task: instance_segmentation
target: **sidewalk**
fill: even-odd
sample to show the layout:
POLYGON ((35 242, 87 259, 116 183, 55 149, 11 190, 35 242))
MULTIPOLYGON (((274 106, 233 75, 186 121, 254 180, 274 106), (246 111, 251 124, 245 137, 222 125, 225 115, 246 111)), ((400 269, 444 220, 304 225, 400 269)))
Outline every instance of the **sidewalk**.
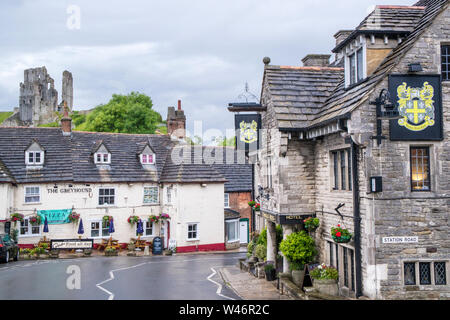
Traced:
POLYGON ((236 294, 245 300, 294 300, 286 295, 280 295, 276 287, 276 281, 270 282, 263 279, 259 279, 249 274, 248 272, 242 271, 236 266, 227 266, 218 270, 227 286, 234 290, 236 294))

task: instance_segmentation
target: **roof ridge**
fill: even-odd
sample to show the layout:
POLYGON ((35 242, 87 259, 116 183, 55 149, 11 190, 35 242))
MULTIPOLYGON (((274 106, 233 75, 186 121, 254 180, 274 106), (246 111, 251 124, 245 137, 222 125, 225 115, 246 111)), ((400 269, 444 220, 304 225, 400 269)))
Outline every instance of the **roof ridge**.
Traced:
POLYGON ((301 66, 288 66, 282 65, 277 67, 280 69, 286 69, 310 71, 343 71, 344 69, 345 68, 335 67, 328 67, 308 66, 309 67, 301 66))
POLYGON ((418 9, 423 10, 427 8, 424 6, 416 6, 398 5, 377 5, 376 8, 381 9, 418 9))

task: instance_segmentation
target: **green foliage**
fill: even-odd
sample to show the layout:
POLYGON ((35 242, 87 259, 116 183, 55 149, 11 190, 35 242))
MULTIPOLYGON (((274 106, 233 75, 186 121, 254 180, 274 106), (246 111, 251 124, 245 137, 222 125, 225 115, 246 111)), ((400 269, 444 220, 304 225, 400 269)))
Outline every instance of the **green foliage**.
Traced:
POLYGON ((14 113, 12 112, 0 112, 0 124, 14 113))
POLYGON ((282 240, 280 244, 280 249, 284 256, 289 260, 291 264, 297 264, 301 266, 312 262, 317 252, 315 245, 314 239, 308 235, 304 230, 299 232, 293 233, 287 236, 286 239, 282 240))
POLYGON ((230 146, 235 147, 236 143, 235 137, 226 138, 222 136, 221 136, 214 138, 215 145, 220 146, 225 146, 223 147, 230 146))
POLYGON ((38 256, 41 254, 44 254, 46 252, 44 248, 42 247, 36 247, 31 250, 30 254, 38 256))
POLYGON ((337 269, 333 267, 332 267, 324 264, 320 265, 310 272, 310 276, 314 279, 332 279, 337 280, 339 276, 337 269))
POLYGON ((251 255, 253 252, 255 248, 256 244, 252 241, 250 241, 247 246, 247 252, 251 255))
POLYGON ((115 248, 111 246, 107 246, 105 249, 105 252, 111 253, 115 253, 117 251, 116 248, 115 248))
POLYGON ((28 255, 30 254, 32 250, 28 248, 23 248, 19 249, 20 254, 24 255, 28 255))
POLYGON ((314 230, 319 226, 320 220, 317 218, 309 217, 303 221, 305 229, 310 230, 314 230))
POLYGON ((260 234, 258 238, 257 244, 261 244, 265 246, 267 246, 267 228, 265 228, 260 234))
POLYGON ((351 240, 352 236, 348 229, 345 229, 340 226, 340 224, 338 224, 337 227, 332 227, 331 229, 331 233, 332 237, 335 242, 343 243, 348 242, 351 240))
POLYGON ((47 243, 42 243, 40 244, 40 248, 41 248, 45 250, 47 250, 49 248, 49 244, 47 243))
POLYGON ((126 95, 113 94, 112 98, 107 104, 98 106, 91 111, 87 116, 82 128, 85 131, 124 133, 146 134, 151 133, 155 133, 158 124, 162 122, 162 118, 160 114, 152 109, 153 105, 151 98, 144 94, 136 92, 132 92, 126 95))
POLYGON ((38 125, 38 127, 60 127, 60 124, 57 122, 50 122, 52 123, 42 124, 38 125))
POLYGON ((267 272, 269 272, 274 269, 275 269, 274 265, 272 264, 268 264, 264 266, 264 270, 267 272))
POLYGON ((267 249, 263 244, 257 244, 254 250, 254 255, 258 258, 262 260, 264 260, 266 259, 267 249))
POLYGON ((277 252, 279 247, 279 246, 281 242, 283 239, 283 232, 282 227, 281 225, 277 225, 276 228, 276 234, 277 248, 277 252))
POLYGON ((73 111, 72 116, 71 114, 72 121, 75 125, 75 127, 77 127, 81 125, 86 122, 87 116, 87 115, 78 111, 73 111))
POLYGON ((11 237, 13 241, 17 243, 18 241, 18 236, 19 232, 18 229, 12 229, 11 233, 11 237))

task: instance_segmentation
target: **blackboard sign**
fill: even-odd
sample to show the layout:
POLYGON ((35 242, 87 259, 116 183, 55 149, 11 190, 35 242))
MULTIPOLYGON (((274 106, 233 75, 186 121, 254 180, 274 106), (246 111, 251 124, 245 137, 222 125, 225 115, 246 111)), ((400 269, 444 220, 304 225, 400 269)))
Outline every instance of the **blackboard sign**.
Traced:
POLYGON ((152 253, 156 255, 157 254, 162 254, 163 247, 162 246, 162 239, 159 237, 155 237, 153 240, 153 246, 152 253))
POLYGON ((390 99, 399 113, 401 117, 400 119, 390 120, 390 140, 443 140, 441 88, 441 79, 440 75, 399 75, 389 75, 389 87, 390 99))
POLYGON ((246 114, 244 115, 240 114, 236 114, 235 117, 236 141, 236 148, 239 150, 245 150, 245 152, 256 151, 259 147, 260 134, 261 124, 261 115, 257 114, 246 114))
POLYGON ((64 249, 68 250, 75 249, 92 249, 93 247, 93 239, 51 239, 51 249, 57 249, 61 250, 64 249))

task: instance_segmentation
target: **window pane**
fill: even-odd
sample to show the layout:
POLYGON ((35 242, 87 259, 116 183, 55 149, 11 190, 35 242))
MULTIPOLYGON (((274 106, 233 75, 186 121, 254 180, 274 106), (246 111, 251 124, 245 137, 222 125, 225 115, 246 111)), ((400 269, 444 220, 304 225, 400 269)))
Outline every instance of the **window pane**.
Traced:
POLYGON ((425 191, 430 190, 430 178, 429 155, 429 147, 412 147, 410 151, 411 157, 410 161, 411 167, 411 186, 413 191, 425 191))
POLYGON ((359 81, 363 79, 363 50, 361 49, 360 48, 357 52, 357 81, 359 81))
POLYGON ((416 284, 415 273, 415 263, 409 262, 408 263, 404 263, 404 281, 405 285, 414 285, 416 284))
POLYGON ((332 154, 333 160, 333 165, 334 181, 334 185, 333 189, 337 190, 338 188, 338 156, 337 152, 333 152, 332 154))
POLYGON ((35 155, 35 157, 36 161, 34 162, 39 163, 41 162, 41 156, 40 152, 36 152, 35 155))
POLYGON ((446 266, 445 262, 436 262, 434 263, 435 283, 437 285, 446 285, 446 266))
POLYGON ((450 69, 449 65, 450 59, 450 47, 449 45, 445 45, 441 47, 441 60, 442 80, 445 81, 449 81, 450 79, 450 69))
POLYGON ((343 252, 344 276, 344 286, 347 287, 348 287, 348 259, 347 248, 345 247, 343 247, 343 252))
POLYGON ((355 54, 352 54, 349 58, 349 63, 350 71, 349 69, 350 77, 350 84, 354 84, 356 81, 356 69, 355 54))
POLYGON ((144 187, 144 198, 143 202, 147 204, 154 204, 158 203, 158 187, 144 187))
POLYGON ((351 154, 350 150, 347 150, 347 159, 348 159, 347 163, 348 169, 348 180, 349 190, 352 190, 352 178, 351 161, 351 154))
POLYGON ((343 150, 341 151, 340 152, 341 172, 341 189, 344 190, 346 189, 346 172, 347 174, 346 167, 346 162, 345 151, 343 150))
POLYGON ((419 265, 420 283, 422 285, 427 285, 431 284, 431 276, 430 263, 428 262, 420 262, 419 265))

